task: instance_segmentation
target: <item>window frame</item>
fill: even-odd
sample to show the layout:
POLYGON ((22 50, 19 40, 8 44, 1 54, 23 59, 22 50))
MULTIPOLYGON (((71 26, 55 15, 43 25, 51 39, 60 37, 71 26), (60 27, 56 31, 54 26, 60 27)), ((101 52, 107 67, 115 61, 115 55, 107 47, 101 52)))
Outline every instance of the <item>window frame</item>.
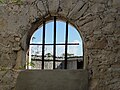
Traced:
MULTIPOLYGON (((45 63, 44 56, 45 58, 44 54, 45 52, 44 48, 45 50, 45 45, 53 45, 53 69, 55 69, 56 55, 56 46, 59 45, 65 45, 65 56, 64 69, 67 69, 67 50, 68 52, 67 48, 68 50, 68 45, 79 45, 79 43, 68 43, 68 26, 69 22, 67 20, 66 23, 66 33, 65 38, 66 36, 65 41, 65 43, 61 44, 57 44, 56 41, 56 16, 54 16, 52 20, 54 21, 54 43, 52 44, 45 44, 45 27, 47 20, 43 19, 42 23, 43 27, 43 39, 42 37, 43 41, 42 39, 42 44, 37 44, 33 43, 28 45, 42 45, 42 68, 40 69, 44 69, 44 61, 45 63)), ((84 58, 83 61, 84 63, 84 58)), ((84 55, 83 54, 83 56, 84 56, 84 55)), ((83 64, 83 66, 84 66, 84 65, 83 64)))

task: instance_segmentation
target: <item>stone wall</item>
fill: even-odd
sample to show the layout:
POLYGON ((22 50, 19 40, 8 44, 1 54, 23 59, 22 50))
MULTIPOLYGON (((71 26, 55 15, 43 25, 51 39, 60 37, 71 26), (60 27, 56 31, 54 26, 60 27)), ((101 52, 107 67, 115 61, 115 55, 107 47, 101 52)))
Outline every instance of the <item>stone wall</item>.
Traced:
POLYGON ((24 66, 23 64, 25 61, 25 55, 27 47, 26 43, 27 37, 28 32, 30 32, 31 28, 35 26, 35 23, 44 17, 57 16, 61 16, 65 18, 75 25, 78 29, 82 36, 84 44, 84 53, 85 69, 87 69, 89 73, 89 89, 92 90, 119 90, 120 88, 120 0, 0 0, 0 90, 14 90, 16 79, 19 72, 24 66))
POLYGON ((15 89, 18 90, 88 90, 88 87, 85 86, 88 86, 88 78, 85 77, 88 77, 87 71, 85 70, 66 70, 68 71, 64 70, 40 70, 42 71, 38 70, 27 70, 20 72, 18 77, 17 80, 16 86, 15 89), (80 76, 81 78, 78 77, 80 76))

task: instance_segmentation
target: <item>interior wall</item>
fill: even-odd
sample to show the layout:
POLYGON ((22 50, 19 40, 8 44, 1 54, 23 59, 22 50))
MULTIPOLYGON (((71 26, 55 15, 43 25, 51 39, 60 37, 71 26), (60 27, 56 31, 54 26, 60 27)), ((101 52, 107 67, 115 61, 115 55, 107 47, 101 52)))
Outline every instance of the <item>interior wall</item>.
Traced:
POLYGON ((92 90, 116 90, 120 89, 120 59, 120 24, 120 1, 118 0, 63 0, 10 0, 2 0, 0 3, 0 90, 14 90, 15 85, 17 76, 18 75, 20 70, 24 68, 24 65, 21 64, 25 63, 25 54, 27 46, 27 35, 33 27, 35 23, 42 19, 42 18, 50 16, 61 16, 65 18, 74 24, 79 30, 82 36, 84 43, 84 54, 85 66, 89 73, 89 89, 92 90))

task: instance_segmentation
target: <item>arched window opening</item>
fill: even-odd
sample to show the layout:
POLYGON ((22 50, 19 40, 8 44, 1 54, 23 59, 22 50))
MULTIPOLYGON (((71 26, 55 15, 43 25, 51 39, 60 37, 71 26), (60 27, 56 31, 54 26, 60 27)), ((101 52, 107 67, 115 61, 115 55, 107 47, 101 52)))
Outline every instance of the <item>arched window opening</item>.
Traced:
POLYGON ((30 41, 29 48, 29 53, 26 68, 29 69, 82 69, 83 67, 83 46, 82 39, 79 33, 76 29, 77 28, 73 27, 67 20, 66 22, 57 20, 55 16, 53 21, 52 19, 52 21, 47 23, 48 22, 43 21, 43 22, 42 26, 37 29, 33 34, 30 41))

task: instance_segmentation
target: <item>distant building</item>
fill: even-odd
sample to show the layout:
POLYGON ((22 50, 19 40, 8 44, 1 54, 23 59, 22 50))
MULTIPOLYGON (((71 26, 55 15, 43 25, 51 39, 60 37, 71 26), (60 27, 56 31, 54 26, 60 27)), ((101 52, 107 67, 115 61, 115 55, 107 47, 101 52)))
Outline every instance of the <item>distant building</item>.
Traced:
MULTIPOLYGON (((67 69, 82 69, 83 67, 83 56, 71 56, 73 57, 68 57, 67 62, 67 69)), ((31 69, 41 69, 42 65, 42 56, 36 56, 32 55, 31 59, 31 63, 32 63, 31 69)), ((44 69, 53 69, 53 57, 51 56, 52 57, 45 56, 44 59, 45 59, 44 62, 44 69)), ((64 64, 65 60, 64 57, 56 57, 56 63, 54 64, 56 64, 55 68, 58 69, 64 69, 64 64)))

